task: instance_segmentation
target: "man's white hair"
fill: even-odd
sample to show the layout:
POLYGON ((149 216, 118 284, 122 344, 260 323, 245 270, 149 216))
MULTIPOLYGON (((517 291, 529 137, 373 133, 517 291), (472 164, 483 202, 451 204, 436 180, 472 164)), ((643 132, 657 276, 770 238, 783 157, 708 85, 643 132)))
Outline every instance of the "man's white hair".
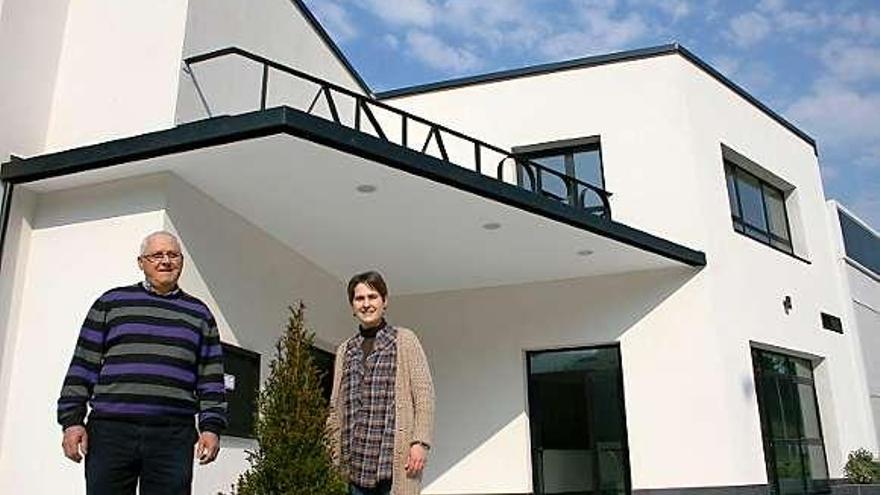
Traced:
POLYGON ((177 237, 173 233, 166 231, 162 230, 160 231, 156 231, 149 234, 144 238, 141 244, 140 251, 141 256, 147 254, 147 249, 150 242, 153 238, 162 236, 170 238, 180 249, 180 243, 177 237))

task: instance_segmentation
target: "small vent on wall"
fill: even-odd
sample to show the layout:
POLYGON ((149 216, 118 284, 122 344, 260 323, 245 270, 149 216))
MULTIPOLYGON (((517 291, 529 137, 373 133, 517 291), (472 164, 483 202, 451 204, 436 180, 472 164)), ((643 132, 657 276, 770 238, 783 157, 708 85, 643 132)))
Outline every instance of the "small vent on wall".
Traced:
POLYGON ((821 316, 822 324, 823 328, 842 334, 843 332, 842 323, 840 318, 823 312, 822 311, 821 316))

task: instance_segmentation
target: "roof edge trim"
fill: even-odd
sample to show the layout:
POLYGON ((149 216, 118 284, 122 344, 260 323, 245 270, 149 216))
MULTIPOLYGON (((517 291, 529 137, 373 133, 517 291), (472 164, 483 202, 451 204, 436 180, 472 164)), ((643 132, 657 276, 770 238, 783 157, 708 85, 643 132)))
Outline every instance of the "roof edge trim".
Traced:
POLYGON ((383 100, 414 95, 490 82, 496 82, 523 77, 539 75, 555 72, 636 60, 672 54, 679 54, 738 95, 811 146, 818 157, 818 151, 815 139, 763 103, 678 42, 670 44, 593 56, 488 73, 384 91, 375 94, 376 99, 383 100))
POLYGON ((320 22, 314 15, 303 0, 290 0, 292 4, 296 7, 309 23, 338 60, 342 64, 364 92, 368 95, 375 96, 373 92, 351 63, 320 22))

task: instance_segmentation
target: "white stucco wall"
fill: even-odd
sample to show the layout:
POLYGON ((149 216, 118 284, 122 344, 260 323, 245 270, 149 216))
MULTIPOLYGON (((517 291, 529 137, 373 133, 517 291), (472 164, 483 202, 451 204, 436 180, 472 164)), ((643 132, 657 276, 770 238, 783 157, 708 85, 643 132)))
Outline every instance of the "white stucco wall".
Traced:
POLYGON ((3 435, 0 450, 0 493, 80 493, 84 490, 82 467, 66 460, 60 449, 61 432, 55 421, 55 404, 74 346, 78 329, 93 300, 108 288, 138 280, 136 260, 140 237, 163 226, 163 200, 157 178, 148 178, 123 184, 111 184, 37 197, 33 220, 17 319, 12 324, 12 331, 18 334, 10 351, 13 359, 3 367, 9 378, 3 405, 7 408, 2 427, 3 435))
MULTIPOLYGON (((750 351, 751 342, 815 358, 817 386, 831 477, 840 477, 847 452, 862 445, 875 443, 865 377, 856 340, 820 329, 820 310, 843 317, 845 326, 851 324, 827 221, 817 162, 811 146, 682 57, 672 54, 653 58, 467 86, 388 100, 394 105, 502 147, 600 135, 606 186, 612 193, 613 219, 707 253, 708 264, 698 277, 701 286, 680 295, 690 300, 674 310, 676 318, 651 330, 659 343, 675 335, 686 321, 699 340, 671 353, 697 352, 708 357, 699 372, 706 399, 679 405, 683 409, 705 407, 689 428, 708 434, 691 443, 676 441, 676 435, 691 436, 654 419, 636 420, 658 397, 653 387, 627 387, 634 488, 755 484, 766 482, 750 351), (798 260, 736 233, 732 227, 723 171, 722 145, 726 145, 797 188, 787 200, 796 253, 808 262, 798 260), (723 465, 683 472, 681 459, 697 451, 723 465), (789 294, 795 306, 788 316, 782 309, 782 299, 789 294)), ((625 361, 626 373, 640 377, 652 371, 636 360, 625 361)), ((695 377, 681 375, 678 387, 692 387, 695 377)), ((646 344, 645 356, 657 349, 646 344)), ((630 348, 642 348, 639 342, 630 342, 630 348)))
MULTIPOLYGON (((342 284, 290 249, 174 176, 158 175, 36 195, 29 242, 12 240, 7 256, 23 251, 19 269, 27 274, 17 296, 20 308, 9 328, 17 335, 4 350, 2 384, 4 414, 0 428, 0 493, 83 493, 82 467, 66 460, 59 449, 60 429, 55 422, 55 403, 76 339, 77 331, 93 299, 111 287, 132 283, 142 278, 135 261, 141 237, 152 231, 166 228, 179 233, 187 261, 180 285, 205 301, 216 315, 222 339, 262 354, 262 378, 266 376, 273 346, 287 319, 286 306, 300 299, 306 303, 308 324, 319 333, 317 344, 328 350, 350 332, 351 324, 342 284)), ((212 493, 227 489, 246 465, 244 449, 254 447, 250 441, 224 436, 222 453, 216 464, 196 468, 194 493, 212 493)))
POLYGON ((24 157, 40 154, 43 150, 52 104, 59 59, 61 54, 69 2, 65 0, 5 0, 0 6, 0 59, 4 76, 0 80, 0 116, 0 163, 7 161, 10 154, 24 157))
MULTIPOLYGON (((190 0, 187 18, 184 57, 200 54, 227 47, 237 47, 360 93, 364 91, 291 0, 265 0, 257 3, 244 0, 190 0)), ((239 57, 226 57, 193 65, 193 75, 213 115, 235 114, 259 109, 262 66, 239 57)), ((280 72, 272 71, 270 75, 268 106, 296 102, 298 106, 307 106, 315 90, 297 83, 280 72)), ((198 95, 192 76, 181 71, 180 97, 177 110, 177 121, 184 122, 204 118, 208 115, 198 95)))
POLYGON ((682 351, 715 347, 715 336, 705 328, 705 317, 700 308, 689 309, 702 287, 701 275, 689 270, 666 270, 552 282, 391 298, 389 313, 391 321, 417 330, 432 368, 437 400, 435 443, 426 475, 426 494, 474 493, 532 493, 525 351, 566 347, 621 343, 627 420, 634 489, 656 487, 657 472, 680 484, 682 479, 695 486, 707 485, 728 474, 729 466, 706 457, 707 449, 722 453, 731 447, 728 432, 717 427, 726 400, 717 389, 713 354, 682 351))
POLYGON ((81 0, 71 3, 65 30, 46 141, 46 151, 54 151, 167 128, 173 125, 180 62, 188 2, 173 0, 127 2, 110 2, 103 0, 81 0))

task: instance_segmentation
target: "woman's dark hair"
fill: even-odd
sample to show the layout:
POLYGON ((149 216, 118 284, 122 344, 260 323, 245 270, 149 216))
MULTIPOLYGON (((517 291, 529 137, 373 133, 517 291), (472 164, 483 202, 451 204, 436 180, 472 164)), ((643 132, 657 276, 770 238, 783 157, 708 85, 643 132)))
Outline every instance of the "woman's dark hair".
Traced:
POLYGON ((388 290, 385 282, 381 274, 376 271, 368 271, 366 272, 357 274, 352 277, 348 283, 347 290, 348 299, 350 304, 352 303, 354 296, 354 292, 355 288, 358 284, 362 283, 375 290, 381 295, 383 299, 387 299, 388 290))

